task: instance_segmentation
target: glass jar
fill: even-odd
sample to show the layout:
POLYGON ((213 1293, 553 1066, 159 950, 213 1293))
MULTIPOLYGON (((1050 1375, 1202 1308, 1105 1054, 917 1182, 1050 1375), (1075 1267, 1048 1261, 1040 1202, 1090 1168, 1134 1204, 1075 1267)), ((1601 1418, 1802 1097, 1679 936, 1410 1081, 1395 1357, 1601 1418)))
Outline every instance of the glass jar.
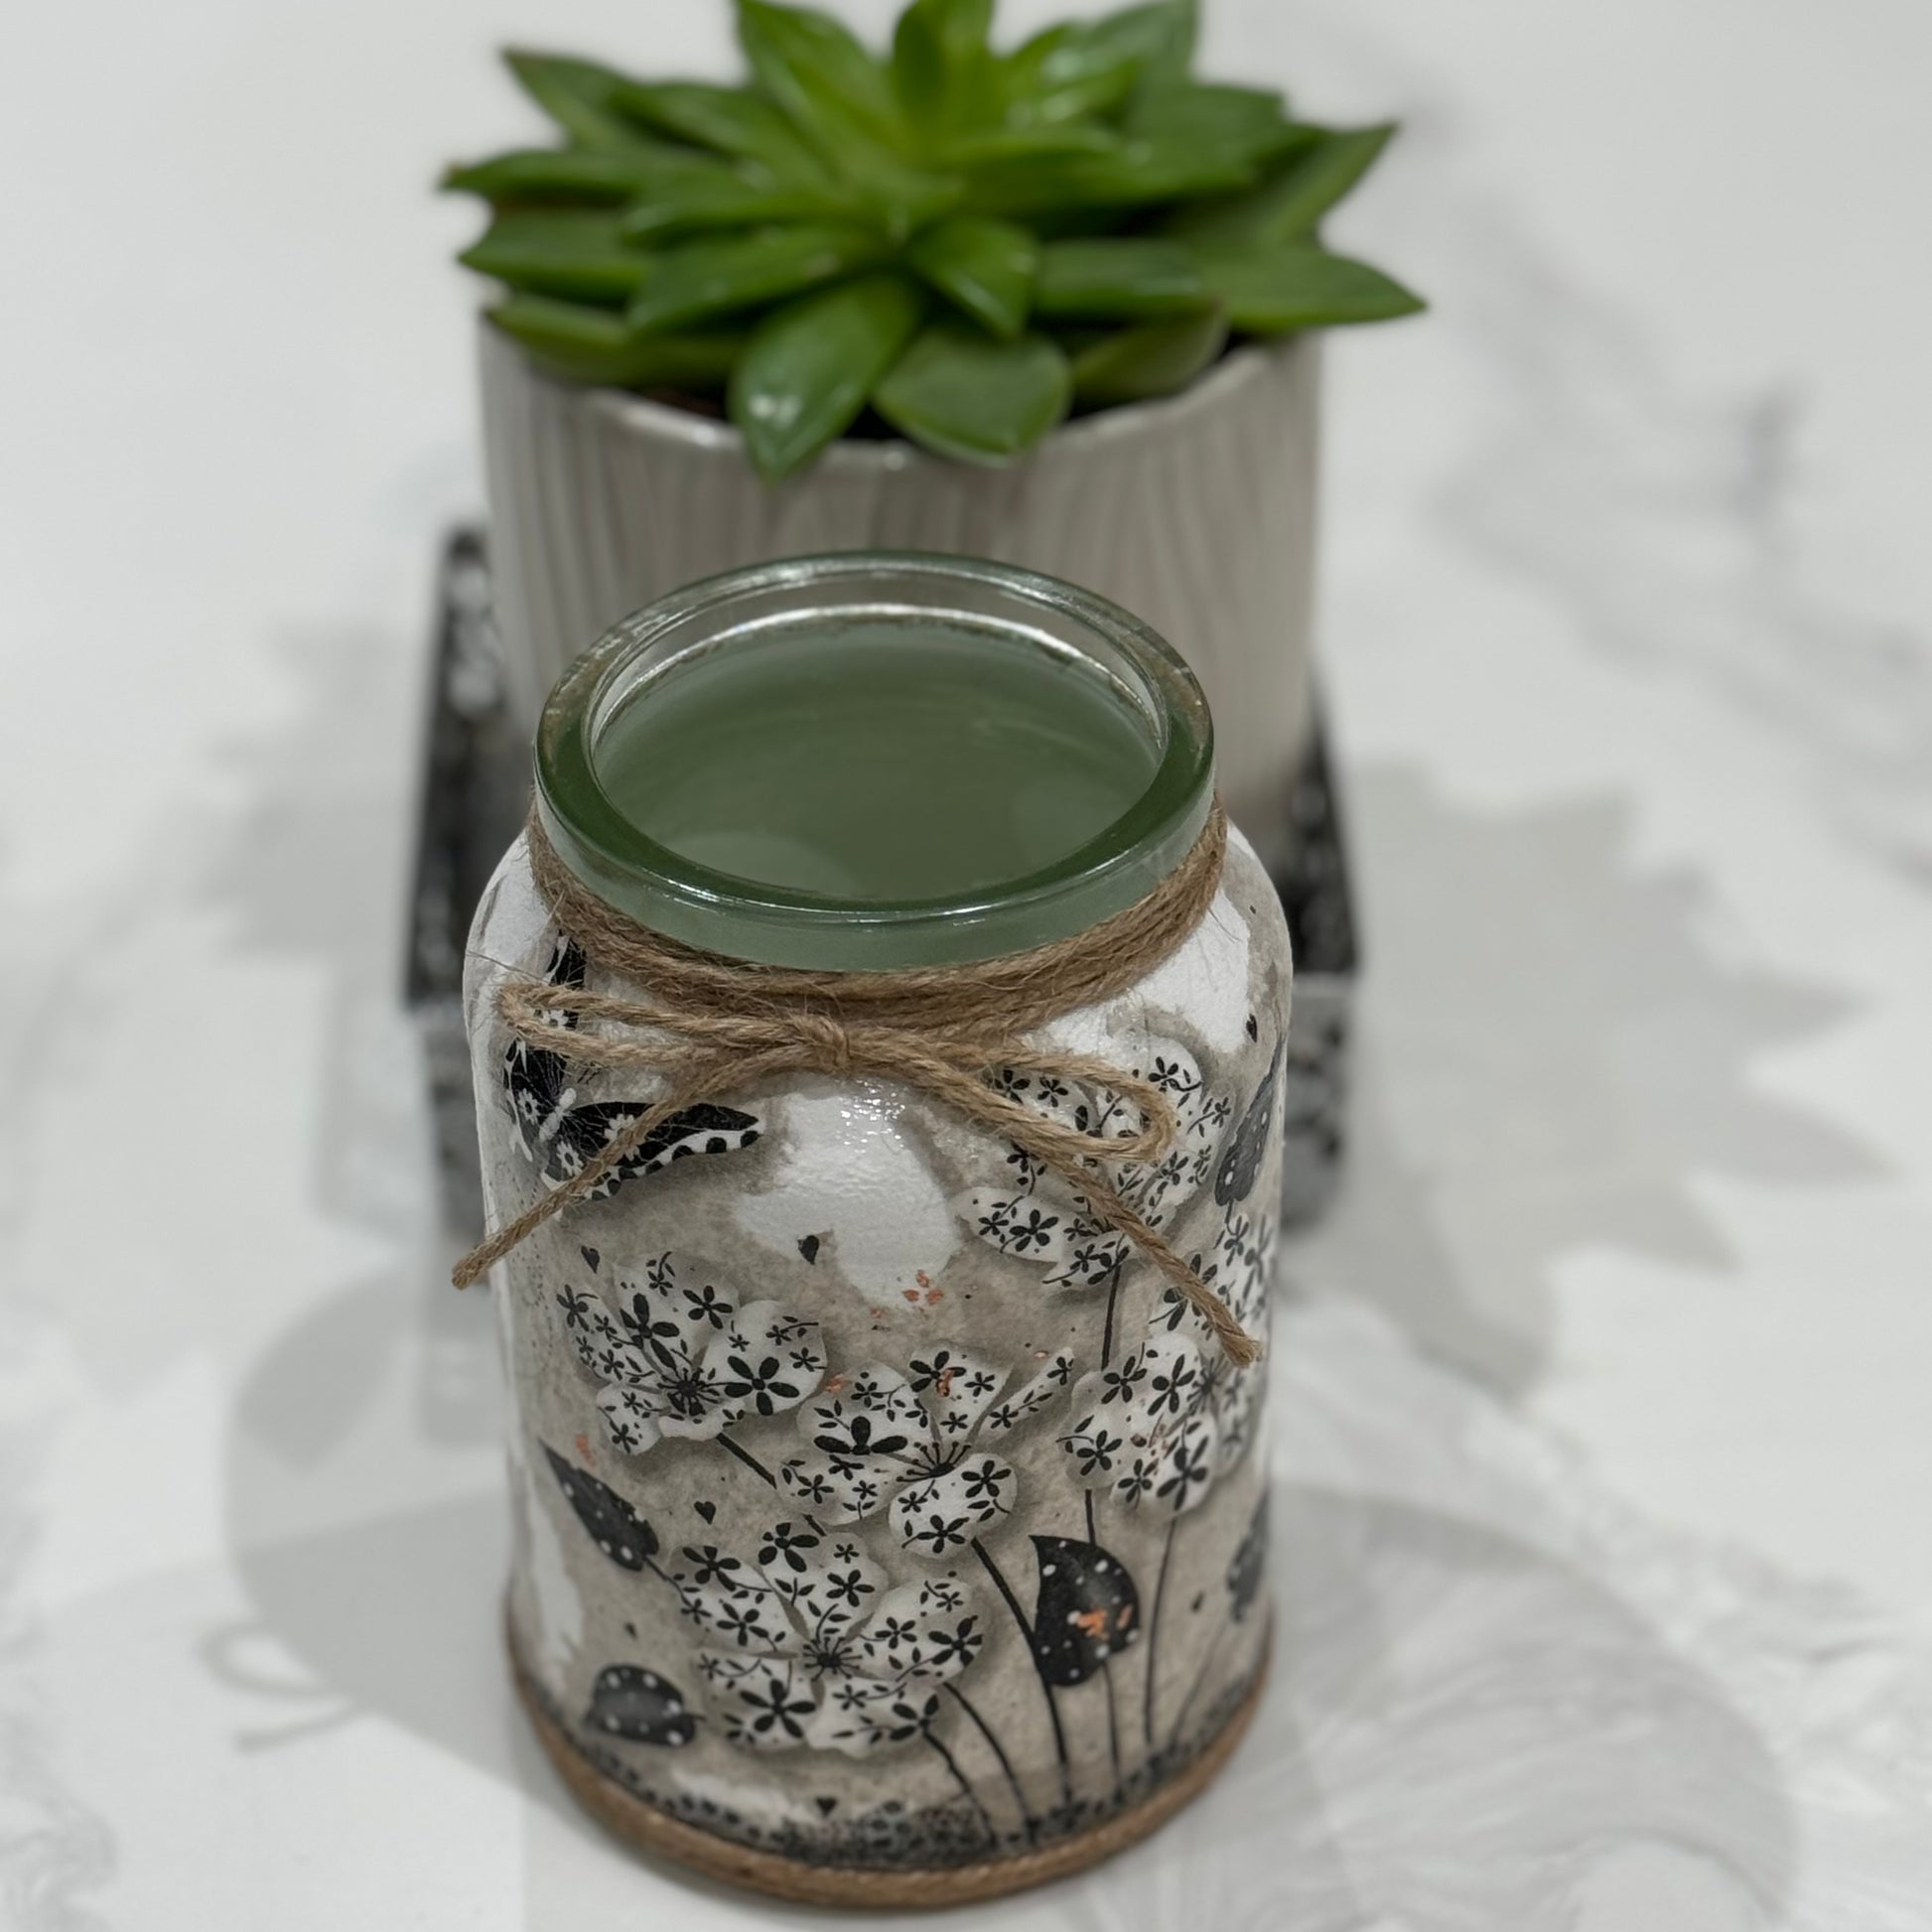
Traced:
MULTIPOLYGON (((517 1680, 544 1741, 580 1796, 619 1830, 719 1875, 821 1902, 955 1903, 1074 1869, 1144 1832, 1197 1789, 1239 1735, 1267 1662, 1264 1363, 1239 1369, 1161 1272, 1040 1164, 909 1084, 850 1074, 794 1073, 720 1097, 664 1123, 601 1189, 535 1230, 492 1274, 508 1371, 515 1538, 507 1617, 517 1680)), ((557 859, 607 904, 659 934, 739 960, 832 972, 954 967, 1069 938, 1139 900, 1192 851, 1212 808, 1212 731, 1198 686, 1169 646, 1115 607, 1054 581, 957 559, 854 554, 756 568, 683 590, 619 625, 560 681, 538 733, 537 814, 557 859)), ((1169 1096, 1179 1133, 1159 1161, 1105 1162, 1107 1139, 1139 1127, 1136 1109, 1102 1082, 989 1067, 986 1078, 1038 1113, 1083 1127, 1118 1190, 1257 1335, 1264 1335, 1282 1141, 1278 1103, 1291 977, 1285 924, 1265 872, 1237 832, 1207 917, 1126 993, 1047 1023, 1032 1041, 1102 1057, 1169 1096)), ((566 1019, 553 1051, 507 1035, 495 999, 506 977, 634 994, 559 933, 519 840, 484 893, 465 985, 492 1226, 567 1176, 654 1095, 653 1076, 574 1067, 566 1019)))

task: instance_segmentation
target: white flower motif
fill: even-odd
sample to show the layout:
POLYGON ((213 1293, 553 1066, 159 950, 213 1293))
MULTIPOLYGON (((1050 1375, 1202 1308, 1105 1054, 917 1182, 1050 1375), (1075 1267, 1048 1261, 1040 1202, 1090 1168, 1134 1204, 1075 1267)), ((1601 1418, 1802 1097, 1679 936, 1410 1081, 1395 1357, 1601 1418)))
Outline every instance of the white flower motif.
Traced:
POLYGON ((801 1413, 799 1425, 808 1447, 779 1467, 779 1479, 798 1501, 823 1521, 846 1522, 886 1511, 902 1547, 922 1556, 943 1559, 966 1549, 981 1530, 1011 1510, 1018 1477, 1008 1462, 978 1447, 977 1436, 1001 1437, 1047 1406, 1071 1380, 1071 1357, 1058 1352, 1019 1391, 995 1405, 1007 1373, 989 1362, 943 1346, 908 1362, 905 1374, 881 1362, 832 1381, 801 1413))
MULTIPOLYGON (((1046 1287, 1101 1287, 1113 1278, 1129 1252, 1126 1239, 1097 1218, 1088 1202, 1026 1151, 1013 1145, 1006 1156, 1009 1174, 1002 1184, 956 1195, 953 1207, 980 1238, 1001 1251, 1047 1267, 1046 1287)), ((1172 1039, 1150 1040, 1144 1063, 1129 1069, 1164 1092, 1175 1108, 1178 1134, 1166 1155, 1154 1162, 1102 1164, 1096 1161, 1131 1206, 1154 1228, 1164 1228, 1198 1191, 1212 1172, 1216 1148, 1233 1110, 1229 1098, 1208 1093, 1199 1064, 1188 1049, 1172 1039)), ((1116 1094, 1095 1092, 1067 1080, 1001 1069, 990 1078, 997 1089, 1046 1117, 1068 1122, 1101 1142, 1138 1133, 1144 1123, 1140 1109, 1116 1094)))
POLYGON ((708 1635, 698 1668, 723 1710, 724 1732, 735 1745, 760 1750, 808 1747, 861 1755, 919 1735, 938 1713, 934 1689, 969 1668, 985 1642, 978 1612, 968 1592, 949 1577, 897 1585, 852 1543, 837 1541, 805 1522, 782 1522, 767 1529, 751 1563, 707 1547, 684 1550, 688 1568, 672 1575, 682 1610, 708 1635))
MULTIPOLYGON (((1117 1362, 1082 1378, 1072 1393, 1073 1426, 1059 1440, 1079 1486, 1110 1491, 1124 1506, 1182 1513, 1197 1505, 1219 1475, 1240 1461, 1252 1444, 1262 1379, 1256 1368, 1232 1364, 1198 1312, 1171 1289, 1154 1315, 1148 1339, 1117 1362)), ((1251 1334, 1266 1336, 1273 1236, 1271 1225, 1230 1211, 1212 1259, 1194 1255, 1192 1265, 1251 1334)))
MULTIPOLYGON (((1268 1317, 1275 1239, 1274 1225, 1266 1215, 1250 1216, 1230 1207, 1213 1246, 1187 1258, 1197 1277, 1220 1299, 1243 1327, 1265 1326, 1268 1317)), ((1173 1332, 1185 1326, 1203 1341, 1212 1331, 1176 1288, 1167 1287, 1150 1320, 1151 1328, 1173 1332)))
MULTIPOLYGON (((709 1440, 750 1415, 769 1416, 793 1409, 819 1386, 826 1366, 816 1323, 765 1300, 740 1307, 734 1295, 721 1288, 716 1270, 697 1258, 666 1253, 646 1263, 642 1284, 615 1277, 616 1315, 602 1293, 568 1286, 556 1297, 571 1343, 587 1368, 605 1383, 596 1400, 612 1442, 623 1453, 643 1453, 661 1438, 709 1440)), ((586 1249, 583 1256, 594 1274, 602 1268, 595 1251, 586 1249)))

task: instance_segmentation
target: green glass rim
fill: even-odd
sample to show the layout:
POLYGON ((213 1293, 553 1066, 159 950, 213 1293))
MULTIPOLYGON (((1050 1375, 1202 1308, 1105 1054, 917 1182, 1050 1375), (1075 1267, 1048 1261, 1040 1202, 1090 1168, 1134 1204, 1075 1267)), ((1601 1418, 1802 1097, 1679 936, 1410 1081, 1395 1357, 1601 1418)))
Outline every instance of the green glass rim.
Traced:
POLYGON ((620 621, 566 670, 545 704, 535 741, 535 790, 538 819, 564 865, 606 902, 656 932, 712 952, 764 964, 812 970, 875 970, 971 963, 1066 938, 1137 901, 1180 862, 1205 826, 1213 796, 1213 731, 1206 701, 1192 673, 1167 640, 1118 606, 1057 579, 984 561, 910 552, 844 552, 752 566, 686 585, 620 621), (890 901, 815 895, 712 870, 647 837, 613 801, 599 774, 602 732, 624 705, 648 701, 648 685, 694 655, 794 630, 807 649, 812 629, 897 618, 942 621, 1049 650, 1111 684, 1146 730, 1159 760, 1141 795, 1098 834, 1046 867, 965 895, 890 901))

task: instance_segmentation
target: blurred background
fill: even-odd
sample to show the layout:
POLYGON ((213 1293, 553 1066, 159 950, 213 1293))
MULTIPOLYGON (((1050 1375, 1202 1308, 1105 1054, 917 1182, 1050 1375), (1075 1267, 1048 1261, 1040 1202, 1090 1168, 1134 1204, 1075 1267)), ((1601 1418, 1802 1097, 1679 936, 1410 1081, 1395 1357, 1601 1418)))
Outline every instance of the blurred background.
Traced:
MULTIPOLYGON (((1290 1649, 1272 1714, 1199 1824, 1059 1894, 1002 1908, 1014 1924, 1161 1923, 1164 1907, 1278 1927, 1907 1927, 1932 1893, 1932 269, 1924 245, 1932 13, 1905 0, 1646 0, 1596 13, 1512 0, 1208 0, 1202 67, 1343 123, 1401 116, 1406 131, 1330 231, 1430 295, 1430 316, 1328 345, 1318 641, 1365 947, 1342 1194, 1288 1250, 1274 1438, 1290 1649)), ((7 269, 0 309, 0 1915, 23 1927, 510 1926, 742 1923, 766 1912, 642 1872, 574 1818, 512 1724, 497 1656, 499 1433, 488 1306, 448 1292, 420 1049, 400 997, 440 538, 481 509, 472 279, 451 263, 480 216, 431 191, 442 166, 539 132, 492 49, 531 42, 669 72, 734 69, 722 5, 115 4, 17 19, 0 83, 7 269)), ((850 0, 839 11, 876 36, 890 10, 850 0)), ((1007 37, 1050 10, 1006 0, 1007 37)))

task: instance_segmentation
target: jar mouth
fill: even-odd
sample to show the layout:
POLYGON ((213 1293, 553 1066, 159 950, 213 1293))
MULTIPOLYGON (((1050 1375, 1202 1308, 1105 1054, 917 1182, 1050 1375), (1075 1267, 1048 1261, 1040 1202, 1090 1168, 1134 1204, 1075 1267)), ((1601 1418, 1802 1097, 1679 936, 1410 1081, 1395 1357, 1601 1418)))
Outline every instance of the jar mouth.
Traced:
POLYGON ((606 902, 662 935, 729 957, 805 970, 875 970, 967 963, 1064 939, 1137 901, 1180 862, 1206 823, 1213 792, 1213 731, 1202 690, 1177 653, 1152 629, 1105 600, 1054 579, 981 561, 914 553, 851 552, 752 566, 686 586, 621 621, 565 672, 545 705, 536 737, 536 800, 540 823, 564 865, 606 902), (1044 864, 926 896, 846 894, 798 888, 708 864, 650 833, 614 793, 612 748, 625 722, 664 702, 696 665, 722 670, 734 654, 747 664, 892 624, 942 626, 969 651, 1039 653, 1104 698, 1137 740, 1138 771, 1123 810, 1044 864))

